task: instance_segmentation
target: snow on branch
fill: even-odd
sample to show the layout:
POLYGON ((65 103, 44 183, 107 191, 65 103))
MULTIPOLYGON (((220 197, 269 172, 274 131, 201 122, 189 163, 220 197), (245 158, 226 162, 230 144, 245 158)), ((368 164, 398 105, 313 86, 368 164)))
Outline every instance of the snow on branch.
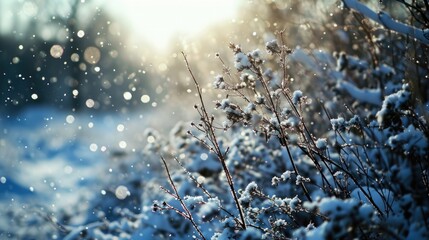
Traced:
POLYGON ((381 93, 380 89, 361 89, 354 85, 354 84, 344 81, 339 81, 337 84, 337 88, 341 90, 345 90, 350 96, 362 103, 367 103, 379 106, 381 105, 381 93))
POLYGON ((366 17, 382 25, 386 28, 394 31, 398 33, 406 35, 414 38, 422 43, 429 45, 429 29, 424 30, 416 28, 412 26, 393 20, 387 13, 382 11, 378 13, 375 12, 365 5, 361 3, 357 0, 343 0, 343 2, 347 7, 356 11, 360 13, 366 17))

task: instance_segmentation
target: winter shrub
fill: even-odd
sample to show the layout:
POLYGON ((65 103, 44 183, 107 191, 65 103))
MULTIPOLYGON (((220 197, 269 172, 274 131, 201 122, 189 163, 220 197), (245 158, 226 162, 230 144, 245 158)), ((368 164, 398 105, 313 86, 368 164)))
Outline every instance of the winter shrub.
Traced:
MULTIPOLYGON (((227 91, 227 97, 215 103, 216 108, 224 113, 225 119, 218 129, 225 132, 204 128, 205 121, 214 126, 215 117, 204 116, 204 107, 197 107, 202 121, 197 128, 200 134, 190 134, 203 145, 213 141, 212 134, 222 136, 222 150, 214 154, 223 158, 240 196, 238 202, 244 214, 245 225, 241 222, 238 211, 233 209, 234 201, 218 189, 227 189, 227 178, 220 169, 204 179, 213 179, 219 185, 194 185, 202 195, 213 192, 220 198, 223 211, 209 223, 213 226, 207 233, 203 228, 201 238, 211 236, 215 239, 301 238, 305 239, 368 238, 395 238, 428 237, 428 223, 424 216, 428 214, 428 182, 427 178, 428 160, 427 128, 425 119, 417 114, 419 105, 412 101, 412 91, 406 80, 399 80, 398 77, 407 75, 403 68, 389 66, 385 62, 373 67, 365 60, 342 53, 330 59, 324 54, 313 55, 328 66, 322 74, 337 80, 331 89, 348 95, 337 95, 334 102, 346 102, 346 112, 334 111, 341 117, 333 117, 328 103, 318 102, 331 123, 326 133, 313 132, 308 119, 313 117, 304 110, 307 105, 316 104, 301 90, 294 90, 294 85, 284 63, 288 61, 300 62, 303 66, 314 66, 300 49, 291 50, 283 44, 283 37, 280 32, 278 41, 270 41, 266 45, 268 55, 262 54, 260 50, 246 52, 238 45, 230 44, 234 57, 235 73, 226 66, 223 75, 216 76, 213 86, 221 91, 227 91), (376 80, 381 84, 367 88, 359 87, 352 81, 367 73, 368 78, 376 80), (264 64, 271 61, 278 62, 277 69, 265 68, 264 64), (347 106, 350 99, 354 104, 347 106)), ((325 125, 323 118, 318 117, 316 124, 325 125)), ((195 164, 195 160, 190 160, 188 169, 195 164)), ((202 207, 208 203, 200 201, 202 207)))
MULTIPOLYGON (((221 154, 240 196, 238 202, 244 214, 245 226, 240 222, 238 213, 233 207, 234 201, 221 192, 227 188, 227 178, 219 167, 206 176, 204 185, 196 184, 194 194, 200 192, 198 204, 193 206, 201 209, 211 201, 213 192, 220 200, 219 205, 222 210, 209 223, 201 219, 201 227, 210 224, 211 228, 203 228, 201 237, 213 236, 212 239, 253 239, 268 238, 272 239, 297 238, 309 239, 356 238, 407 238, 413 236, 428 237, 428 226, 424 215, 428 214, 427 155, 428 147, 425 121, 418 117, 410 100, 412 92, 405 82, 400 89, 387 89, 362 90, 342 78, 337 80, 339 86, 357 101, 371 104, 374 115, 333 118, 324 105, 325 113, 330 119, 330 130, 321 136, 313 135, 306 119, 310 117, 302 109, 313 102, 300 90, 292 90, 293 85, 286 75, 281 77, 278 85, 272 83, 263 67, 265 60, 259 50, 256 59, 254 52, 244 53, 240 46, 231 45, 235 60, 236 75, 226 69, 226 76, 216 76, 213 86, 228 93, 226 98, 215 103, 217 109, 225 114, 225 122, 218 127, 221 132, 204 128, 204 121, 215 122, 215 117, 206 118, 202 113, 204 109, 198 107, 202 122, 198 124, 192 124, 200 133, 190 133, 202 148, 208 147, 207 155, 213 156, 213 148, 208 142, 213 144, 212 133, 223 137, 219 144, 223 149, 214 155, 221 154), (203 200, 204 194, 211 198, 203 200)), ((348 58, 347 66, 337 60, 336 67, 329 70, 328 75, 339 76, 347 68, 351 68, 351 74, 368 70, 368 65, 342 54, 339 58, 348 58)), ((287 72, 281 63, 291 54, 287 47, 271 41, 267 45, 267 53, 284 60, 279 62, 279 69, 269 72, 287 72)), ((207 171, 198 170, 194 165, 205 166, 204 161, 194 158, 185 165, 185 169, 193 169, 188 174, 200 175, 207 171)), ((395 71, 383 64, 373 75, 386 77, 395 71)), ((195 216, 201 215, 197 209, 195 216)), ((389 86, 389 79, 384 83, 389 86)), ((217 165, 215 160, 210 165, 217 165)))

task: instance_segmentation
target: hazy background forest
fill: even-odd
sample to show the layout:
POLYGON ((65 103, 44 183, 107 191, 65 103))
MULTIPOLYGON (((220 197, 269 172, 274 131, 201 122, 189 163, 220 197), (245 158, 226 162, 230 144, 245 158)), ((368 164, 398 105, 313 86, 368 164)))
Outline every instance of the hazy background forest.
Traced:
MULTIPOLYGON (((31 105, 48 105, 65 110, 79 110, 88 109, 86 101, 91 98, 94 102, 92 109, 119 112, 143 108, 152 103, 165 103, 172 95, 190 96, 185 92, 193 88, 179 52, 186 51, 191 61, 197 63, 196 73, 202 81, 210 82, 221 66, 215 57, 215 52, 225 57, 226 65, 230 64, 228 48, 228 43, 239 43, 245 48, 260 46, 273 39, 276 32, 283 29, 287 45, 307 50, 322 49, 359 55, 366 33, 354 28, 354 24, 332 0, 318 1, 314 3, 300 3, 293 1, 245 1, 196 4, 192 1, 182 5, 165 1, 158 3, 144 2, 139 4, 134 2, 124 5, 116 1, 108 2, 94 0, 53 2, 47 1, 1 1, 1 28, 1 68, 5 80, 1 81, 2 110, 15 111, 31 105), (139 11, 127 13, 132 9, 141 8, 142 15, 157 11, 153 20, 148 20, 152 15, 144 18, 137 16, 139 11), (150 102, 141 101, 143 94, 149 96, 150 102), (123 93, 132 93, 133 99, 125 98, 123 93), (199 11, 207 11, 197 14, 188 14, 199 11)), ((381 4, 373 2, 374 9, 387 11, 397 19, 406 19, 410 17, 403 4, 397 1, 386 1, 381 4)))
MULTIPOLYGON (((116 112, 146 107, 140 100, 143 95, 151 96, 152 102, 165 103, 171 95, 185 95, 191 84, 180 57, 181 50, 188 53, 191 61, 198 63, 197 75, 201 74, 202 81, 210 81, 220 65, 213 55, 219 53, 225 56, 229 55, 227 47, 230 42, 239 43, 244 47, 263 45, 268 40, 273 40, 275 31, 286 30, 287 42, 290 46, 300 46, 306 49, 316 49, 322 40, 325 46, 339 51, 351 46, 319 27, 325 25, 323 21, 329 22, 338 9, 332 7, 333 1, 319 1, 312 7, 314 11, 309 12, 306 4, 291 2, 244 2, 214 4, 209 2, 195 6, 192 1, 183 6, 166 1, 156 4, 146 2, 139 4, 133 2, 124 7, 121 3, 90 0, 84 1, 74 0, 53 3, 49 1, 2 1, 1 42, 1 68, 3 72, 1 108, 7 111, 16 111, 31 105, 49 105, 64 110, 87 110, 86 101, 91 98, 95 103, 92 109, 97 109, 116 112), (139 16, 129 17, 127 10, 141 8, 142 14, 147 14, 146 7, 151 11, 159 11, 160 19, 167 18, 170 22, 156 23, 161 20, 155 18, 147 23, 139 23, 139 16), (186 19, 189 12, 196 12, 206 10, 201 15, 216 12, 217 16, 203 28, 192 25, 189 21, 200 22, 208 22, 200 19, 186 19), (130 101, 124 98, 125 91, 136 95, 130 101), (319 20, 308 16, 320 16, 319 20), (173 8, 179 5, 174 11, 168 10, 173 8)), ((139 15, 137 11, 129 14, 139 15)))

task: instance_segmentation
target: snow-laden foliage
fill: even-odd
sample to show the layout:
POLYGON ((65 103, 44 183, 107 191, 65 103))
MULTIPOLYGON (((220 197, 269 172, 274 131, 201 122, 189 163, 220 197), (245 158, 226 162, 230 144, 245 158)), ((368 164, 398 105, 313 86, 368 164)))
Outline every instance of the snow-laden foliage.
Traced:
MULTIPOLYGON (((311 239, 354 238, 427 238, 429 233, 428 223, 424 216, 429 213, 427 194, 429 190, 427 173, 428 129, 419 104, 413 101, 410 82, 402 78, 407 75, 400 62, 397 66, 388 65, 387 61, 373 66, 370 60, 348 55, 344 52, 329 57, 329 53, 322 51, 311 53, 298 48, 294 51, 276 41, 272 40, 266 43, 267 55, 252 51, 246 52, 238 45, 230 44, 235 60, 236 80, 232 70, 224 68, 224 74, 216 77, 213 85, 221 91, 227 91, 226 98, 217 101, 214 106, 224 114, 225 119, 218 132, 214 129, 204 129, 204 123, 216 121, 214 117, 208 119, 202 114, 201 123, 191 125, 200 126, 191 136, 203 152, 208 142, 213 141, 211 134, 219 134, 218 143, 222 150, 216 154, 208 143, 208 153, 219 166, 224 158, 229 173, 233 178, 233 183, 239 194, 238 204, 244 214, 245 224, 242 224, 234 199, 221 191, 228 191, 228 178, 220 167, 209 174, 205 171, 188 171, 204 161, 190 157, 189 162, 184 164, 185 173, 178 182, 183 184, 204 174, 204 185, 197 182, 183 193, 199 193, 199 198, 217 196, 222 199, 219 212, 210 222, 200 221, 202 232, 201 238, 224 239, 281 239, 288 238, 311 239), (303 81, 304 76, 289 76, 284 61, 294 64, 298 63, 328 82, 333 80, 331 87, 333 99, 318 100, 323 105, 318 115, 310 115, 308 110, 314 102, 303 89, 294 89, 293 80, 303 81), (330 106, 345 103, 344 113, 330 106), (326 132, 320 131, 315 125, 325 126, 326 132), (191 178, 185 174, 196 175, 191 178)), ((280 42, 284 42, 280 34, 280 42)))
MULTIPOLYGON (((326 106, 323 111, 330 120, 326 122, 321 116, 311 120, 323 125, 328 124, 326 133, 314 135, 305 108, 313 102, 300 90, 290 90, 293 86, 288 76, 284 76, 279 85, 270 85, 270 80, 264 73, 263 64, 292 53, 287 48, 271 41, 267 45, 268 55, 255 59, 252 52, 244 53, 242 47, 231 45, 235 59, 245 59, 245 64, 235 64, 239 84, 234 84, 230 77, 221 76, 215 77, 215 87, 222 78, 222 91, 227 91, 229 96, 215 103, 217 109, 223 112, 226 119, 219 132, 202 127, 205 123, 215 121, 214 116, 207 120, 203 114, 200 123, 192 124, 198 131, 191 134, 193 140, 187 140, 200 146, 200 150, 184 147, 180 151, 191 155, 184 165, 185 173, 178 173, 181 177, 177 182, 186 185, 180 189, 185 194, 193 193, 199 204, 194 204, 195 208, 202 208, 214 195, 221 199, 216 216, 208 222, 201 218, 199 211, 195 210, 194 219, 202 229, 201 238, 224 239, 281 239, 288 238, 309 239, 418 237, 425 238, 429 233, 425 215, 429 213, 427 169, 428 133, 424 118, 418 117, 416 105, 411 102, 411 89, 404 79, 401 89, 392 77, 398 71, 384 64, 371 70, 365 61, 341 54, 343 61, 327 60, 332 68, 325 71, 326 76, 336 76, 337 85, 332 88, 338 90, 338 84, 356 101, 371 109, 362 112, 359 105, 353 106, 357 114, 344 113, 335 118, 326 106), (366 71, 372 71, 372 78, 379 78, 386 87, 383 91, 378 88, 364 92, 344 79, 366 71), (238 204, 244 215, 245 226, 241 221, 233 198, 221 191, 228 191, 228 178, 216 158, 225 160, 228 172, 232 176, 239 195, 238 204), (194 168, 195 164, 203 167, 208 159, 213 160, 210 165, 219 165, 216 171, 194 168), (222 150, 216 153, 209 145, 214 142, 211 134, 219 134, 218 143, 222 150), (203 160, 193 157, 204 153, 204 147, 209 147, 203 160), (197 181, 200 175, 204 175, 204 184, 197 181), (279 53, 273 50, 276 46, 281 49, 279 53), (194 185, 185 184, 193 181, 194 185)), ((297 59, 292 56, 292 61, 300 61, 311 58, 305 56, 297 59)), ((279 64, 279 73, 285 67, 279 64)), ((301 63, 310 67, 312 63, 301 63)), ((335 101, 347 101, 339 98, 335 101)), ((170 201, 177 203, 177 198, 170 201)))

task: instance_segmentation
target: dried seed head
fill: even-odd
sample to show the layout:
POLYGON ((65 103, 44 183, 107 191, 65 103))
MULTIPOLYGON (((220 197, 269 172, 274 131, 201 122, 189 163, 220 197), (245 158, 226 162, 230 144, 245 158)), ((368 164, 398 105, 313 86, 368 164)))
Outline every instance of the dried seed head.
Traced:
POLYGON ((266 43, 266 49, 268 52, 268 53, 272 54, 276 54, 281 53, 281 50, 276 40, 271 40, 266 43))
POLYGON ((233 43, 230 43, 229 46, 230 50, 231 48, 235 54, 242 52, 241 49, 241 47, 240 46, 233 43))

